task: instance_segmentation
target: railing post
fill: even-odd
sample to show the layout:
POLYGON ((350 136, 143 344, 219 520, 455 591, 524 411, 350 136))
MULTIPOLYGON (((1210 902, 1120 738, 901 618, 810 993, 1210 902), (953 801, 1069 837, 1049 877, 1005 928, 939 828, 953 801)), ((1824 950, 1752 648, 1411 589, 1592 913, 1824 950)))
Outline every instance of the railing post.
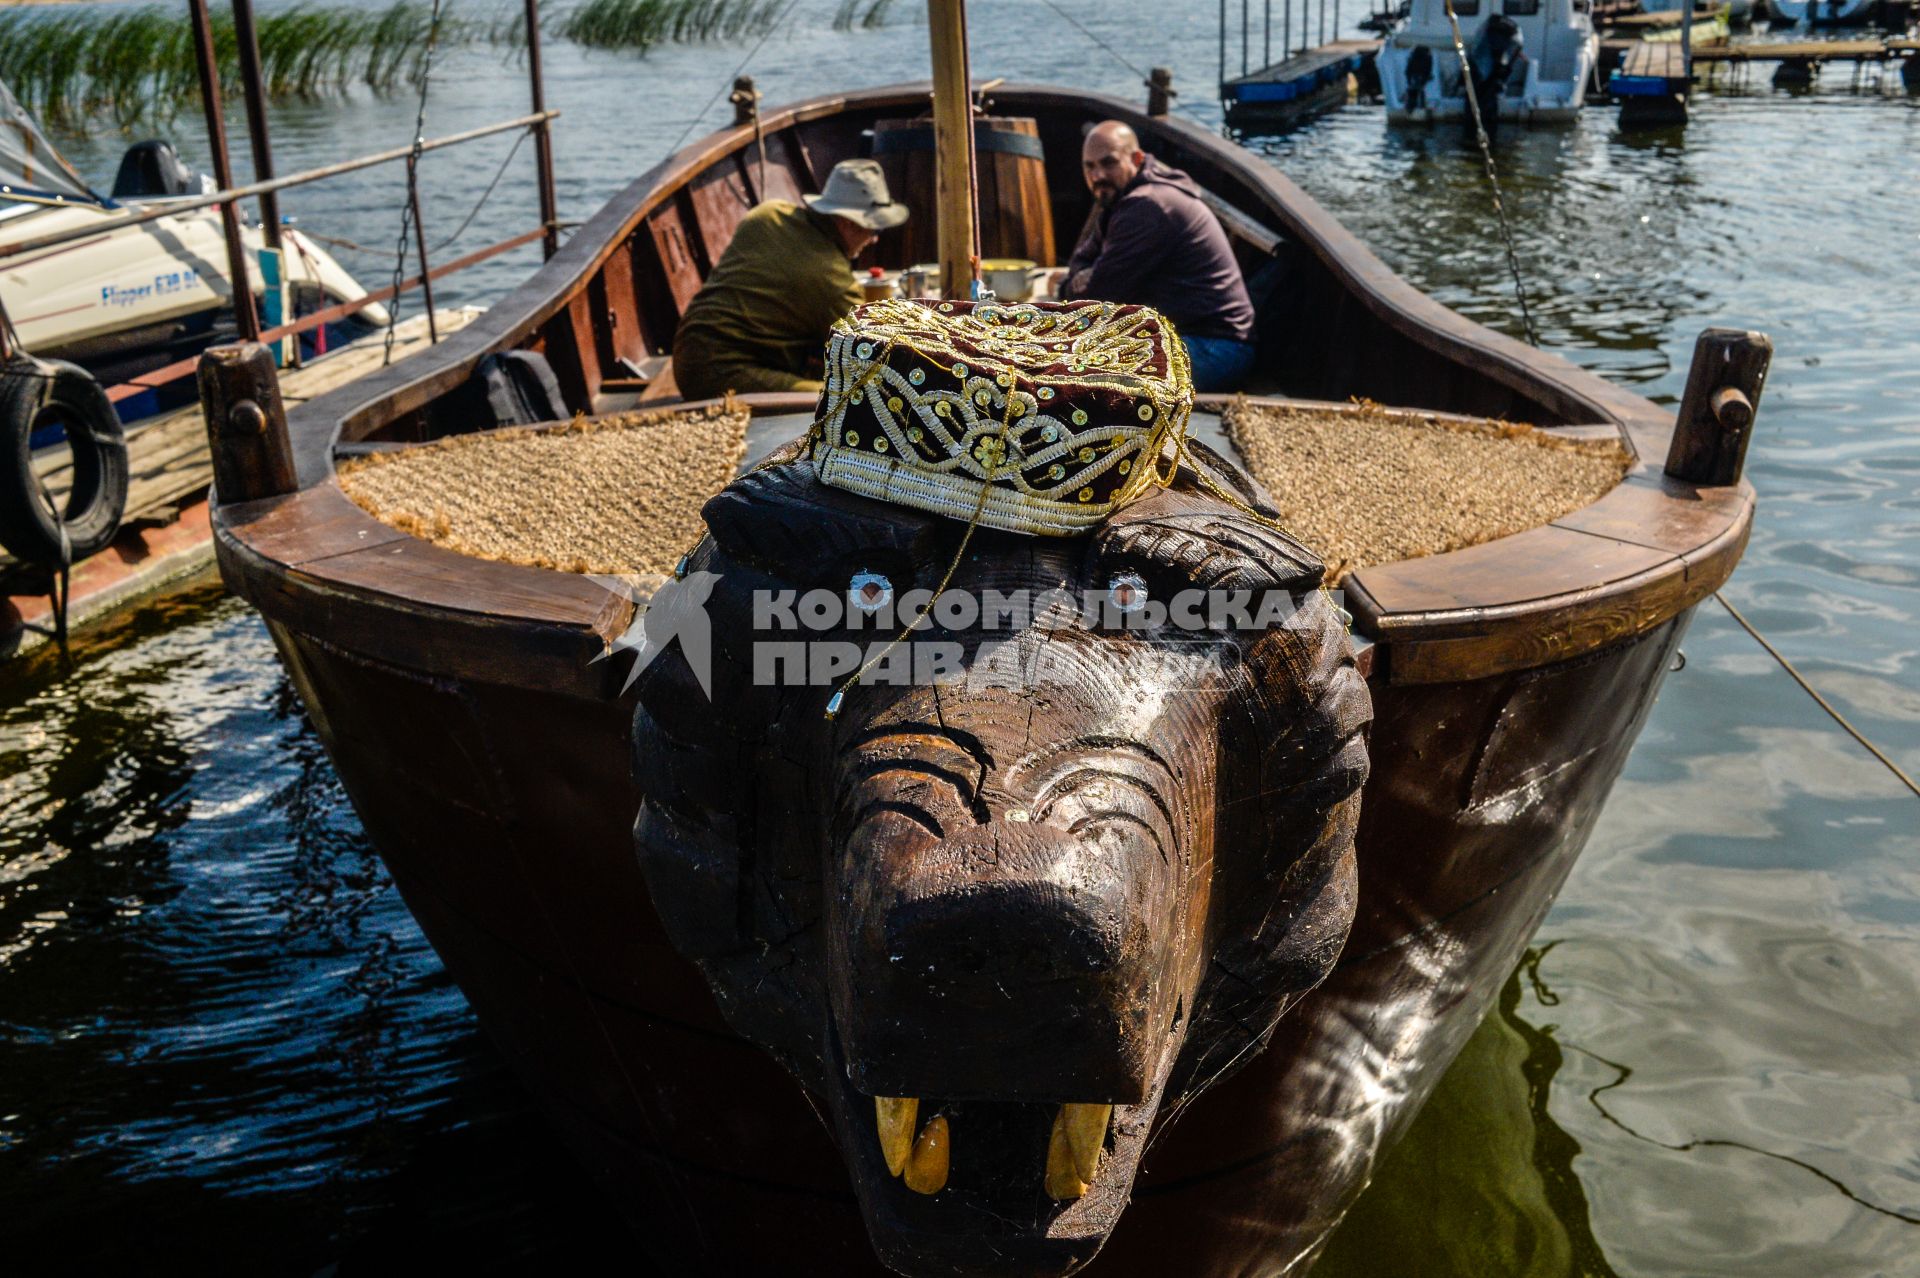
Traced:
POLYGON ((1147 83, 1148 92, 1147 113, 1150 117, 1162 117, 1168 115, 1170 108, 1170 100, 1178 94, 1172 87, 1172 71, 1166 67, 1153 67, 1150 72, 1150 77, 1147 83))
MULTIPOLYGON (((206 0, 188 0, 196 51, 196 60, 216 183, 224 191, 233 186, 219 87, 218 67, 206 0)), ((230 275, 230 286, 238 334, 243 341, 255 341, 261 333, 253 301, 245 251, 240 232, 236 203, 229 199, 220 204, 230 275)))
POLYGON ((210 347, 201 357, 196 378, 214 466, 214 492, 219 504, 231 504, 291 493, 298 485, 285 412, 271 351, 255 340, 210 347))
POLYGON ((429 333, 430 344, 437 345, 438 339, 436 310, 432 286, 432 271, 428 256, 428 245, 422 217, 417 180, 417 162, 409 159, 408 180, 409 201, 421 272, 420 276, 429 333))
POLYGON ((1698 337, 1665 468, 1668 476, 1702 486, 1725 486, 1739 482, 1773 349, 1770 339, 1758 332, 1709 327, 1698 337))
MULTIPOLYGON (((274 176, 260 56, 252 0, 232 0, 237 48, 256 181, 268 181, 274 176)), ((260 193, 258 198, 264 241, 269 248, 277 249, 282 245, 277 190, 260 193)))
MULTIPOLYGON (((540 214, 545 232, 543 243, 543 256, 549 260, 557 251, 558 214, 555 190, 550 121, 543 119, 534 126, 540 214)), ((524 6, 529 73, 533 113, 545 112, 539 17, 539 0, 525 0, 524 6)))

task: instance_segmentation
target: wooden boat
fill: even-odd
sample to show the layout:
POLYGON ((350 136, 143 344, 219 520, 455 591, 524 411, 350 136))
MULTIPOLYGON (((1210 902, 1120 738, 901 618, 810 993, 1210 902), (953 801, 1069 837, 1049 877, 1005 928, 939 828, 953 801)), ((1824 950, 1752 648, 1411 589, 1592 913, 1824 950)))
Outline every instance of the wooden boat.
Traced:
MULTIPOLYGON (((880 123, 921 113, 929 86, 912 84, 807 100, 707 137, 641 176, 596 214, 546 266, 469 327, 429 351, 294 409, 282 458, 271 383, 238 379, 245 358, 202 367, 219 472, 214 525, 225 579, 259 610, 367 828, 414 913, 496 1042, 581 1156, 639 1222, 635 1243, 672 1273, 878 1273, 843 1155, 813 1099, 770 1056, 731 1030, 700 971, 672 943, 635 859, 630 738, 635 706, 617 662, 594 661, 629 624, 634 606, 583 577, 460 556, 376 522, 342 494, 336 458, 471 429, 479 420, 467 391, 483 359, 516 349, 544 355, 569 412, 605 412, 663 392, 657 369, 680 311, 755 200, 817 190, 835 161, 862 153, 880 123)), ((1036 123, 1054 240, 1070 244, 1090 205, 1077 165, 1082 126, 1116 117, 1209 190, 1250 277, 1278 276, 1262 307, 1263 384, 1290 396, 1519 419, 1571 435, 1618 437, 1639 459, 1616 490, 1550 524, 1468 549, 1359 571, 1345 587, 1373 705, 1372 762, 1358 826, 1358 909, 1337 964, 1236 1073, 1159 1122, 1094 1273, 1299 1274, 1482 1017, 1581 850, 1698 603, 1728 577, 1745 546, 1755 497, 1737 473, 1766 356, 1757 335, 1710 333, 1680 415, 1457 316, 1402 281, 1277 170, 1190 123, 1068 88, 1009 85, 993 91, 993 110, 1036 123)), ((1068 1272, 1091 1252, 1008 1251, 992 1238, 971 1256, 952 1247, 916 1272, 1068 1272)), ((812 398, 753 396, 755 453, 806 428, 812 398)))

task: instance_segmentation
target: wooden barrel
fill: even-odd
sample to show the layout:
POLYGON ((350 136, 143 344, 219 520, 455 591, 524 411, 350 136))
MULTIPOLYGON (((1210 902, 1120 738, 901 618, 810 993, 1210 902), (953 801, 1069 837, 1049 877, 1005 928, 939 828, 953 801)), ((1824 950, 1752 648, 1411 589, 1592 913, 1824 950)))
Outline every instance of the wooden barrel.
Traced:
MULTIPOLYGON (((982 257, 1027 258, 1041 265, 1057 265, 1052 215, 1042 146, 1035 119, 1027 117, 980 117, 974 124, 982 257)), ((909 206, 911 218, 900 230, 886 233, 880 245, 879 260, 903 266, 937 260, 936 183, 933 127, 930 119, 880 119, 873 128, 872 154, 883 167, 892 195, 909 206)))

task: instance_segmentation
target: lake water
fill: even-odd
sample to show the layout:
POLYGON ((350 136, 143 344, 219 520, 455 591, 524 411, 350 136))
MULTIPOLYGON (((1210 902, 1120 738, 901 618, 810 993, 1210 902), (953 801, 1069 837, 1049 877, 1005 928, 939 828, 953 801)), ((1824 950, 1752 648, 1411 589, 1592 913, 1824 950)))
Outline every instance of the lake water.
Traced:
MULTIPOLYGON (((621 1235, 494 1057, 374 858, 254 616, 210 586, 172 597, 81 643, 71 670, 48 658, 0 671, 0 1224, 9 1268, 44 1258, 72 1271, 176 1268, 253 1273, 376 1272, 411 1254, 474 1267, 582 1261, 621 1235)), ((1708 601, 1582 860, 1502 1000, 1331 1246, 1320 1275, 1859 1275, 1920 1274, 1920 806, 1708 601)), ((1694 334, 1710 322, 1766 329, 1779 348, 1747 469, 1763 501, 1751 546, 1727 593, 1836 705, 1913 773, 1920 760, 1920 105, 1830 76, 1812 95, 1707 96, 1685 131, 1627 138, 1602 108, 1567 129, 1501 136, 1496 152, 1543 344, 1665 401, 1679 393, 1694 334)), ((1376 108, 1354 105, 1260 149, 1415 283, 1474 319, 1520 331, 1478 153, 1458 131, 1388 133, 1376 108)), ((581 219, 693 129, 718 124, 743 48, 657 48, 648 58, 588 53, 553 39, 547 48, 562 215, 581 219)), ((907 5, 879 32, 833 33, 831 0, 803 0, 748 66, 771 101, 925 75, 924 34, 907 5)), ((1138 94, 1136 74, 1036 3, 983 0, 972 6, 975 71, 1138 94)), ((1188 116, 1214 125, 1215 6, 1061 0, 1061 7, 1133 62, 1172 65, 1188 116)), ((282 171, 407 141, 415 102, 363 96, 274 110, 282 171)), ((429 137, 522 112, 525 80, 499 52, 461 49, 440 64, 426 116, 429 137)), ((307 229, 379 248, 398 236, 399 170, 384 168, 284 199, 307 229)), ((438 244, 465 216, 512 144, 497 140, 426 161, 429 237, 438 244)), ((536 220, 528 147, 457 247, 502 239, 536 220)), ((446 281, 441 300, 487 302, 533 269, 531 249, 446 281)), ((128 137, 55 138, 103 186, 128 137)), ((370 286, 392 273, 388 247, 340 258, 370 286)), ((193 162, 206 155, 191 118, 170 129, 193 162)))

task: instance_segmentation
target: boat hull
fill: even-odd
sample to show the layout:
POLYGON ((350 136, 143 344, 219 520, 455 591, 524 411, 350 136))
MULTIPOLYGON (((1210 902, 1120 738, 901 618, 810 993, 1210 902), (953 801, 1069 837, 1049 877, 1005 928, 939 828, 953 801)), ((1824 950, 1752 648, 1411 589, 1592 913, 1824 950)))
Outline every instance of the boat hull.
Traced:
MULTIPOLYGON (((1471 117, 1466 99, 1461 93, 1456 54, 1450 46, 1436 50, 1428 46, 1403 46, 1389 38, 1376 58, 1388 123, 1394 126, 1463 121, 1471 117), (1408 67, 1415 48, 1427 48, 1442 70, 1418 88, 1409 88, 1408 67)), ((1596 35, 1585 32, 1571 56, 1571 74, 1565 79, 1541 79, 1537 66, 1530 66, 1518 93, 1501 93, 1495 100, 1499 121, 1524 124, 1564 124, 1579 118, 1600 46, 1596 35)))
MULTIPOLYGON (((819 1108, 771 1057, 727 1031, 701 974, 668 944, 631 847, 630 715, 619 660, 596 660, 632 620, 632 605, 584 577, 460 556, 380 524, 345 498, 332 471, 339 446, 389 447, 474 426, 463 392, 485 355, 514 348, 544 353, 573 412, 605 412, 634 403, 628 371, 659 355, 702 266, 723 252, 746 192, 806 191, 873 126, 924 104, 925 85, 903 85, 804 102, 695 144, 636 181, 586 224, 542 271, 451 340, 290 414, 297 492, 216 505, 213 522, 223 575, 265 617, 300 694, 394 880, 501 1049, 672 1273, 878 1273, 847 1177, 819 1108)), ((1146 115, 1125 102, 1044 85, 998 89, 1001 109, 1038 119, 1058 232, 1087 213, 1077 161, 1082 123, 1126 119, 1155 153, 1201 181, 1247 269, 1285 272, 1262 315, 1262 371, 1323 412, 1353 398, 1512 419, 1627 445, 1638 460, 1615 491, 1546 525, 1464 550, 1358 570, 1344 583, 1377 714, 1359 836, 1360 911, 1340 966, 1242 1070, 1176 1116, 1148 1149, 1132 1202, 1093 1273, 1274 1274, 1315 1251, 1494 997, 1576 857, 1645 716, 1692 608, 1731 574, 1752 522, 1752 488, 1687 484, 1662 474, 1673 415, 1551 356, 1467 322, 1408 286, 1266 162, 1185 121, 1146 115)), ((748 449, 756 457, 805 423, 792 417, 756 420, 748 449)), ((746 397, 762 413, 806 414, 811 397, 746 397)))
MULTIPOLYGON (((627 699, 566 697, 401 665, 276 622, 272 634, 365 826, 411 910, 501 1051, 662 1264, 676 1273, 880 1273, 830 1134, 793 1080, 764 1053, 725 1029, 701 976, 666 940, 632 850, 627 699)), ((1362 891, 1355 926, 1336 972, 1287 1016, 1264 1054, 1190 1106, 1153 1143, 1122 1224, 1091 1274, 1277 1275, 1318 1247, 1484 1014, 1579 854, 1655 696, 1688 617, 1684 613, 1633 640, 1571 661, 1488 679, 1407 686, 1372 678, 1376 718, 1357 849, 1362 891)))

